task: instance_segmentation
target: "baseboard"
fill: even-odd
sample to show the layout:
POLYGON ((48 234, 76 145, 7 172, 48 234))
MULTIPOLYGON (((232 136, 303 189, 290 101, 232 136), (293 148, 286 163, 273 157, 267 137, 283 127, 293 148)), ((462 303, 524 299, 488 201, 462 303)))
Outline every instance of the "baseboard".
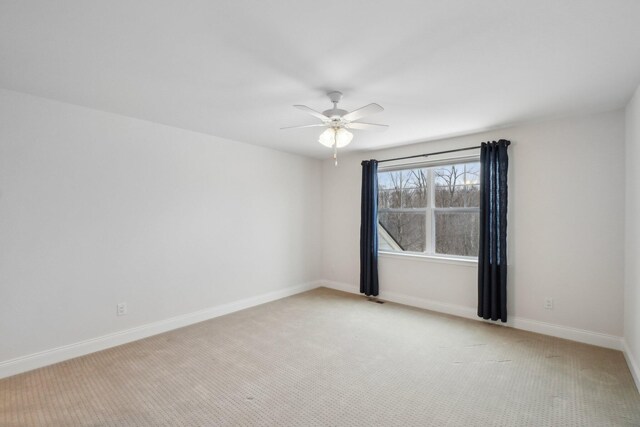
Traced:
POLYGON ((519 329, 565 339, 601 347, 622 351, 623 347, 622 338, 614 335, 607 334, 560 325, 524 318, 514 317, 505 325, 519 329))
MULTIPOLYGON (((332 281, 320 280, 279 290, 175 317, 63 346, 0 362, 0 379, 24 372, 134 341, 255 306, 310 290, 322 286, 359 295, 359 286, 332 281)), ((505 325, 519 329, 623 351, 637 386, 640 390, 640 371, 628 347, 620 337, 532 320, 514 317, 505 325)), ((393 292, 382 291, 378 297, 388 301, 480 321, 474 308, 440 302, 393 292)))
MULTIPOLYGON (((476 310, 472 308, 435 301, 393 292, 384 291, 380 291, 379 298, 388 301, 410 306, 472 319, 476 320, 477 317, 476 310)), ((360 294, 358 286, 332 281, 320 281, 325 287, 333 289, 356 294, 360 294)))
POLYGON ((0 362, 0 378, 8 377, 31 370, 127 343, 193 324, 293 295, 317 288, 322 282, 316 281, 271 292, 229 303, 182 315, 94 338, 71 344, 0 362))
MULTIPOLYGON (((618 350, 623 350, 621 337, 595 332, 518 317, 511 317, 507 323, 491 322, 496 324, 565 339, 593 345, 618 350)), ((485 321, 478 317, 475 308, 440 302, 393 292, 381 291, 379 295, 380 299, 401 304, 480 321, 485 321)), ((320 282, 326 287, 352 293, 359 294, 359 286, 326 280, 320 282)))
POLYGON ((640 393, 640 366, 636 362, 637 358, 633 356, 635 356, 631 351, 626 341, 627 340, 623 340, 623 353, 630 371, 634 380, 637 389, 640 393))

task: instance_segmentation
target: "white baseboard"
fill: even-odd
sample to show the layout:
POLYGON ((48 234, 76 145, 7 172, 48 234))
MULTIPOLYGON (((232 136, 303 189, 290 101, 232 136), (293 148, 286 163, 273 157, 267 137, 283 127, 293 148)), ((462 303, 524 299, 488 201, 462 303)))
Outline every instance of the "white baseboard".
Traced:
MULTIPOLYGON (((615 336, 591 331, 512 316, 507 323, 495 322, 491 323, 565 339, 617 350, 623 350, 622 338, 615 336)), ((380 291, 379 298, 388 301, 475 320, 485 321, 477 316, 477 312, 475 308, 445 303, 388 291, 380 291)), ((326 287, 352 293, 359 294, 359 286, 326 280, 320 282, 326 287)))
MULTIPOLYGON (((224 315, 303 292, 322 286, 359 295, 359 286, 331 281, 321 280, 279 290, 175 317, 63 346, 0 362, 0 379, 116 346, 224 315)), ((620 337, 527 319, 513 317, 504 325, 524 330, 623 351, 636 383, 640 388, 640 371, 627 346, 620 337)), ((484 321, 477 317, 475 308, 445 303, 398 293, 381 291, 379 298, 388 301, 475 320, 484 321)))
POLYGON ((75 343, 0 362, 0 378, 3 378, 102 350, 200 322, 303 292, 317 288, 321 282, 316 281, 275 291, 260 295, 190 313, 155 322, 75 343))
POLYGON ((626 341, 627 340, 623 340, 623 353, 635 383, 637 389, 640 393, 640 367, 636 361, 639 360, 635 356, 631 351, 626 341))
MULTIPOLYGON (((388 301, 419 308, 476 320, 477 316, 475 309, 458 305, 449 304, 393 292, 381 291, 377 298, 388 301)), ((359 290, 359 286, 352 285, 344 283, 331 281, 320 281, 325 287, 333 289, 356 294, 360 294, 359 290)))
POLYGON ((510 326, 519 329, 574 341, 592 345, 621 351, 623 347, 622 341, 622 337, 586 330, 529 319, 516 317, 512 317, 512 319, 507 322, 506 326, 510 326))

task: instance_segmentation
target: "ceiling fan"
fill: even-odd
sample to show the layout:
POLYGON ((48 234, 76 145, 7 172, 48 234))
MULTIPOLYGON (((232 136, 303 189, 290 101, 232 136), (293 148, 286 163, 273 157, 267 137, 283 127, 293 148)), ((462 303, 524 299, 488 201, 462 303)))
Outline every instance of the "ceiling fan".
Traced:
POLYGON ((319 136, 319 142, 324 145, 334 150, 334 159, 337 167, 337 149, 346 146, 351 142, 353 135, 349 130, 350 129, 373 131, 383 131, 387 129, 388 125, 377 124, 358 122, 361 118, 383 111, 383 107, 375 103, 372 103, 350 112, 338 108, 338 104, 342 98, 342 93, 337 91, 333 91, 327 94, 333 104, 333 108, 326 110, 321 113, 304 105, 294 105, 294 107, 306 112, 322 121, 322 123, 280 128, 283 129, 294 129, 314 127, 324 127, 328 128, 319 136))

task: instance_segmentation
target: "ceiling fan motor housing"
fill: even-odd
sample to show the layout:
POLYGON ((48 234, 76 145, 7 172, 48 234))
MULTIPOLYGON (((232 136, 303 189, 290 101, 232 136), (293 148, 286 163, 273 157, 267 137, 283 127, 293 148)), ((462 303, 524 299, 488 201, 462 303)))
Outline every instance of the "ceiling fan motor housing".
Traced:
POLYGON ((348 111, 341 109, 337 108, 337 104, 341 101, 343 94, 338 91, 332 91, 327 94, 329 98, 334 105, 335 106, 331 109, 323 111, 324 115, 332 119, 332 123, 336 125, 338 124, 340 118, 344 115, 348 113, 348 111))
POLYGON ((348 113, 348 111, 341 109, 335 108, 327 110, 323 111, 323 114, 328 117, 329 117, 333 120, 331 121, 338 120, 344 115, 348 113))

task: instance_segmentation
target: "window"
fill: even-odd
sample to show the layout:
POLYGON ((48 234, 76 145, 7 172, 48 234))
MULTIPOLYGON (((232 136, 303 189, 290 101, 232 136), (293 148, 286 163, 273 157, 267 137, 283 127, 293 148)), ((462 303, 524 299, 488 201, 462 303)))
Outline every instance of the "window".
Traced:
POLYGON ((478 257, 479 225, 479 181, 480 165, 477 158, 471 160, 421 167, 380 170, 378 174, 378 216, 379 250, 390 252, 404 252, 462 257, 478 257))

